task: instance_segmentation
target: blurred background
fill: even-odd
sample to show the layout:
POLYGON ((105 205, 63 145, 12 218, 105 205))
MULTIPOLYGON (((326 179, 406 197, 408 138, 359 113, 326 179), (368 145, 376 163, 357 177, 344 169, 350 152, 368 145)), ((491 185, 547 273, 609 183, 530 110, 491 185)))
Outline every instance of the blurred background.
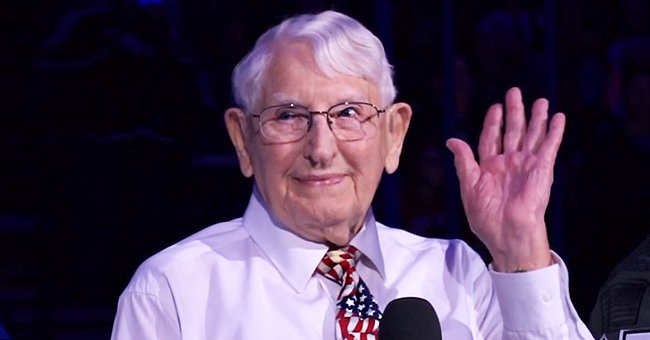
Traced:
POLYGON ((645 238, 650 227, 644 215, 650 211, 650 3, 644 0, 626 0, 605 2, 537 0, 527 1, 437 0, 426 2, 407 0, 346 1, 96 0, 0 0, 0 137, 0 339, 9 335, 16 339, 108 339, 118 297, 139 264, 150 255, 211 224, 240 216, 248 202, 252 181, 242 177, 223 123, 223 111, 231 105, 229 72, 268 27, 295 13, 336 9, 357 18, 380 37, 395 68, 398 100, 412 103, 414 115, 399 172, 384 179, 373 204, 380 221, 426 236, 465 239, 489 261, 485 250, 470 233, 463 214, 450 153, 444 147, 445 138, 456 136, 476 145, 484 113, 490 104, 501 101, 508 87, 521 86, 527 105, 540 95, 551 100, 551 110, 567 113, 567 130, 556 167, 555 181, 547 218, 551 245, 569 265, 571 296, 581 317, 587 321, 600 287, 612 269, 645 238))

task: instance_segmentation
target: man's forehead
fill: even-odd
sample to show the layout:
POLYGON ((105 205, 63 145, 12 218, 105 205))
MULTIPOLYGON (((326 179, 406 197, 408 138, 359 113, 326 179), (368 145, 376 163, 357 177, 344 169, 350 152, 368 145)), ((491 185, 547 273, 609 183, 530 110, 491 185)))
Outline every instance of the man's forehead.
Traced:
MULTIPOLYGON (((334 96, 332 98, 332 105, 347 101, 358 101, 362 100, 366 101, 371 99, 369 86, 365 88, 357 88, 343 89, 334 96)), ((302 95, 298 92, 292 93, 278 91, 274 92, 270 92, 266 97, 266 100, 276 103, 282 103, 309 104, 313 103, 306 102, 302 95)))
POLYGON ((311 47, 305 40, 292 40, 284 41, 280 40, 274 44, 269 67, 263 78, 263 85, 262 105, 272 105, 282 103, 293 103, 305 106, 316 105, 333 105, 347 101, 369 101, 376 100, 376 86, 365 78, 359 75, 353 75, 335 72, 327 75, 317 64, 311 47), (320 84, 315 87, 311 86, 313 82, 320 84), (318 103, 311 103, 316 100, 323 101, 318 103), (334 92, 331 88, 334 83, 334 92), (319 85, 326 85, 324 88, 319 85))

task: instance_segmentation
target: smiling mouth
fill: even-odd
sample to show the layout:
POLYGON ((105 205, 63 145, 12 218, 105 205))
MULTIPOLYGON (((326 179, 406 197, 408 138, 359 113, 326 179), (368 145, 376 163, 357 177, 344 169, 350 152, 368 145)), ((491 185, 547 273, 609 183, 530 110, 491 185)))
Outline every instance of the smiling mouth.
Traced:
POLYGON ((316 187, 320 187, 334 185, 339 183, 343 180, 344 176, 342 175, 326 175, 322 176, 314 176, 296 177, 297 181, 304 185, 316 187))

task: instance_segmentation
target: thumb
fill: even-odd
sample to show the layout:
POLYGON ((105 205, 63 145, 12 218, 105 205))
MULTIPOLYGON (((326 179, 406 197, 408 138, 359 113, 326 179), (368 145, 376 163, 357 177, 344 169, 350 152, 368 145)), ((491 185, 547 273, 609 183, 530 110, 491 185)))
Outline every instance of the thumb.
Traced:
POLYGON ((446 143, 447 148, 454 154, 454 164, 456 169, 456 173, 460 183, 461 190, 470 189, 476 182, 480 175, 480 169, 472 151, 468 144, 461 140, 456 138, 449 138, 446 143))

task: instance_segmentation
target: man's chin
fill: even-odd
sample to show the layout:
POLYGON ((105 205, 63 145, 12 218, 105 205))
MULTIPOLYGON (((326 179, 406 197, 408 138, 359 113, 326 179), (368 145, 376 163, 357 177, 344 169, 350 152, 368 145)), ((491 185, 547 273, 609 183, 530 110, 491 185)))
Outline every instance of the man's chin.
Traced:
POLYGON ((363 222, 351 222, 359 219, 357 218, 351 218, 349 212, 321 211, 315 210, 308 211, 316 214, 300 214, 291 219, 293 223, 289 227, 298 235, 309 240, 322 243, 346 244, 355 235, 359 228, 354 226, 359 225, 363 222), (349 216, 344 219, 343 216, 349 216))
POLYGON ((334 214, 336 215, 325 216, 321 216, 321 218, 316 225, 317 226, 320 237, 324 242, 339 245, 347 245, 359 230, 363 222, 357 216, 341 219, 342 214, 334 214))
POLYGON ((318 242, 328 244, 341 246, 346 245, 353 239, 356 234, 356 230, 348 226, 348 223, 341 223, 337 225, 321 228, 317 230, 318 234, 317 238, 318 242))

